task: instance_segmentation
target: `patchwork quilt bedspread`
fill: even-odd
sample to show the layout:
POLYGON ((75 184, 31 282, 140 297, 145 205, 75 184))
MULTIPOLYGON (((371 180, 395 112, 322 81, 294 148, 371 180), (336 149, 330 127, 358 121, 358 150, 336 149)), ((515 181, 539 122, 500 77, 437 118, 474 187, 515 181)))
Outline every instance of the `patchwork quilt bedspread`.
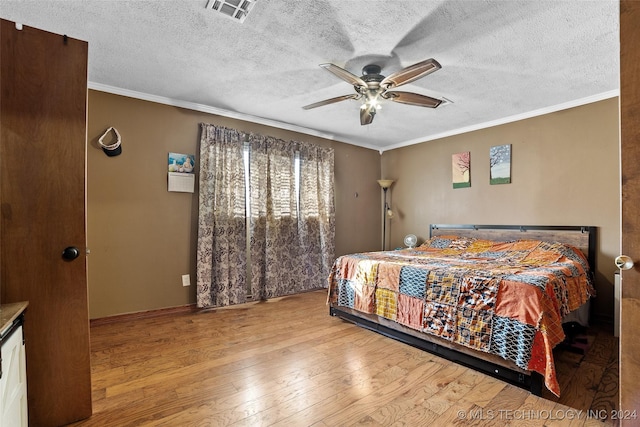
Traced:
POLYGON ((498 242, 452 236, 433 237, 418 248, 392 251, 361 253, 342 256, 336 259, 329 277, 329 302, 335 306, 348 307, 364 313, 375 314, 416 330, 483 352, 494 354, 513 362, 522 369, 538 372, 544 376, 546 387, 558 397, 560 393, 555 371, 552 348, 564 340, 561 318, 580 306, 595 294, 586 258, 579 249, 565 244, 528 240, 498 242))

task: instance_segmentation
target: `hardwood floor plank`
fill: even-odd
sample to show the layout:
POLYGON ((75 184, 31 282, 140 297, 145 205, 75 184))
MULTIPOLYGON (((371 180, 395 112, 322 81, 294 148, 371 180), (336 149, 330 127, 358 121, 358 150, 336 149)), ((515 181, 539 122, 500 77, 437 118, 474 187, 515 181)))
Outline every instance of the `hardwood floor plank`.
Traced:
POLYGON ((463 412, 468 414, 472 406, 462 404, 464 405, 457 404, 446 409, 437 419, 436 424, 439 426, 466 426, 471 425, 466 417, 462 417, 459 415, 463 412))
POLYGON ((437 372, 444 368, 442 364, 435 361, 430 361, 431 366, 419 376, 410 373, 410 380, 403 384, 401 389, 397 391, 396 396, 390 396, 387 401, 380 404, 375 408, 372 408, 368 414, 357 423, 360 424, 368 420, 372 422, 376 422, 382 425, 392 425, 396 420, 401 419, 408 413, 414 410, 424 408, 424 401, 433 395, 433 391, 423 385, 429 382, 432 376, 437 372))
MULTIPOLYGON (((613 351, 610 359, 605 367, 602 377, 592 401, 590 408, 598 413, 603 413, 610 414, 617 409, 619 377, 619 355, 617 351, 613 351)), ((614 348, 617 348, 618 343, 616 339, 614 348)))
POLYGON ((508 385, 502 381, 481 373, 473 371, 469 371, 469 375, 479 375, 481 378, 463 398, 463 400, 472 403, 481 408, 485 408, 490 401, 508 385))
POLYGON ((458 372, 452 372, 450 378, 452 382, 446 383, 448 379, 438 384, 439 390, 431 397, 423 403, 423 407, 437 413, 442 414, 457 403, 459 403, 467 394, 471 392, 474 386, 485 377, 479 375, 471 374, 467 368, 459 365, 447 365, 447 367, 456 367, 458 372))
POLYGON ((323 335, 339 330, 345 325, 332 326, 327 329, 309 332, 302 336, 296 335, 287 339, 277 336, 275 341, 271 340, 265 345, 259 345, 252 343, 235 350, 227 349, 217 356, 205 362, 201 362, 167 371, 161 375, 144 377, 141 382, 137 379, 120 383, 108 388, 108 394, 114 395, 142 386, 148 387, 167 382, 177 383, 184 382, 186 378, 205 375, 215 368, 231 364, 236 369, 245 368, 259 363, 263 357, 275 357, 274 352, 279 355, 278 351, 301 342, 313 340, 323 335))
POLYGON ((605 368, 588 362, 583 362, 577 369, 573 379, 564 389, 562 395, 562 401, 564 405, 574 408, 590 408, 605 368))
MULTIPOLYGON (((347 371, 331 370, 306 382, 293 392, 285 394, 280 391, 267 396, 262 399, 273 403, 270 408, 255 415, 238 421, 238 425, 256 425, 259 420, 261 425, 266 419, 270 422, 276 422, 315 405, 342 390, 348 390, 356 388, 360 385, 367 385, 376 379, 372 377, 371 372, 378 372, 388 368, 389 364, 395 362, 392 360, 385 361, 381 360, 361 368, 352 375, 347 371)), ((399 362, 403 356, 399 356, 397 360, 399 362)), ((246 406, 244 403, 241 407, 246 406)))
MULTIPOLYGON (((500 391, 492 400, 488 402, 480 417, 482 422, 478 425, 487 426, 492 426, 501 427, 509 424, 509 415, 522 406, 524 402, 530 393, 518 387, 512 385, 508 385, 500 391)), ((465 420, 469 420, 470 414, 466 414, 465 420)))
POLYGON ((335 382, 319 390, 319 394, 313 396, 319 399, 314 399, 311 405, 302 410, 295 413, 283 420, 278 421, 275 425, 299 425, 306 422, 324 419, 328 413, 336 412, 353 404, 363 397, 378 389, 384 382, 380 380, 381 372, 383 377, 389 378, 383 373, 393 365, 401 363, 413 354, 425 363, 431 363, 430 358, 422 358, 415 349, 404 346, 410 353, 396 352, 393 347, 382 344, 383 348, 389 349, 390 353, 381 357, 375 364, 361 367, 349 374, 350 368, 346 365, 341 377, 337 377, 335 382))
MULTIPOLYGON (((235 395, 230 395, 215 401, 215 405, 201 407, 199 415, 222 423, 223 421, 236 422, 242 425, 250 425, 263 424, 265 419, 277 420, 283 418, 319 401, 319 397, 324 397, 325 389, 332 393, 341 386, 346 390, 356 381, 367 384, 374 380, 368 373, 372 369, 378 372, 384 372, 391 364, 400 363, 407 358, 407 354, 403 352, 398 352, 397 356, 391 358, 387 357, 380 342, 370 342, 363 355, 348 366, 332 361, 333 366, 327 365, 320 370, 308 369, 301 381, 288 381, 282 378, 273 379, 271 383, 258 381, 254 384, 261 384, 260 393, 248 395, 241 390, 235 395), (355 371, 368 374, 361 378, 351 374, 355 371), (219 412, 227 412, 225 420, 219 420, 219 412)), ((372 333, 379 340, 385 338, 372 333)), ((306 366, 309 359, 303 359, 306 366)))
POLYGON ((392 367, 376 375, 363 396, 353 402, 347 407, 333 412, 322 420, 329 425, 350 425, 358 422, 365 417, 376 408, 382 405, 392 397, 401 394, 411 387, 414 387, 427 381, 433 373, 439 366, 433 362, 421 363, 413 367, 404 366, 392 367))
POLYGON ((410 411, 401 418, 390 424, 390 426, 397 427, 432 426, 440 426, 440 415, 427 409, 420 407, 410 411))
POLYGON ((618 348, 618 338, 614 337, 611 331, 599 328, 595 331, 596 335, 596 338, 584 358, 584 361, 599 365, 604 365, 609 361, 614 353, 617 353, 616 349, 618 348))
POLYGON ((529 427, 538 426, 548 426, 553 425, 557 422, 564 426, 577 427, 582 426, 584 422, 584 418, 580 419, 581 412, 572 409, 563 405, 559 405, 549 408, 548 400, 533 395, 529 395, 518 409, 514 411, 508 424, 509 425, 529 427))
MULTIPOLYGON (((548 411, 568 408, 567 403, 577 406, 597 405, 601 409, 616 408, 617 394, 611 385, 617 384, 617 352, 610 337, 598 333, 592 348, 596 349, 593 355, 579 356, 558 352, 558 374, 562 389, 562 399, 538 398, 519 388, 329 315, 325 290, 276 299, 193 313, 182 313, 94 325, 91 329, 93 416, 72 426, 288 426, 315 426, 360 425, 373 426, 468 425, 489 426, 518 425, 515 420, 499 417, 500 411, 548 411)), ((553 419, 541 424, 529 418, 524 425, 561 425, 553 419)), ((593 418, 570 423, 577 426, 593 425, 593 418)))

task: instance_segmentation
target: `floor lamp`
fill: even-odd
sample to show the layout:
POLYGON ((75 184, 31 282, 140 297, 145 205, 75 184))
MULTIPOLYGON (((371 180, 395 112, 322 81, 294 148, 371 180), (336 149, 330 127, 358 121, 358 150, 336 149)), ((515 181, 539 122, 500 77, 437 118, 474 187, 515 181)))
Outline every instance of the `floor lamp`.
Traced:
POLYGON ((393 212, 387 203, 387 191, 392 184, 393 184, 394 180, 379 180, 377 181, 383 190, 384 194, 383 217, 383 239, 382 250, 384 251, 386 248, 386 226, 387 218, 393 218, 393 212))

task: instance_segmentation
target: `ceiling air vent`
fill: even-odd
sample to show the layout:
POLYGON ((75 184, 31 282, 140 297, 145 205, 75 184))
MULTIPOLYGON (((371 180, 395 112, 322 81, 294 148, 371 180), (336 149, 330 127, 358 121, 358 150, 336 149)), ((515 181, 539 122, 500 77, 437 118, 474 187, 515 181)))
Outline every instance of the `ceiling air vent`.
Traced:
POLYGON ((207 7, 208 9, 212 9, 219 12, 223 15, 243 23, 254 5, 259 0, 208 0, 207 7))

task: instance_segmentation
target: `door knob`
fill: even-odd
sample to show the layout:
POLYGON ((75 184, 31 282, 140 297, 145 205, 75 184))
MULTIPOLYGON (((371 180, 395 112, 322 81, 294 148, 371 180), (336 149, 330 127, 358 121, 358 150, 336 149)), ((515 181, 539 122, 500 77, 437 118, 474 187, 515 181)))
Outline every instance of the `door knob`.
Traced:
POLYGON ((75 259, 78 257, 80 253, 77 247, 73 247, 71 246, 66 248, 65 248, 62 253, 62 258, 65 260, 70 261, 75 259))
POLYGON ((634 265, 634 264, 633 260, 629 257, 625 255, 621 255, 617 257, 616 256, 615 261, 614 260, 616 266, 621 270, 627 270, 631 269, 634 265))

